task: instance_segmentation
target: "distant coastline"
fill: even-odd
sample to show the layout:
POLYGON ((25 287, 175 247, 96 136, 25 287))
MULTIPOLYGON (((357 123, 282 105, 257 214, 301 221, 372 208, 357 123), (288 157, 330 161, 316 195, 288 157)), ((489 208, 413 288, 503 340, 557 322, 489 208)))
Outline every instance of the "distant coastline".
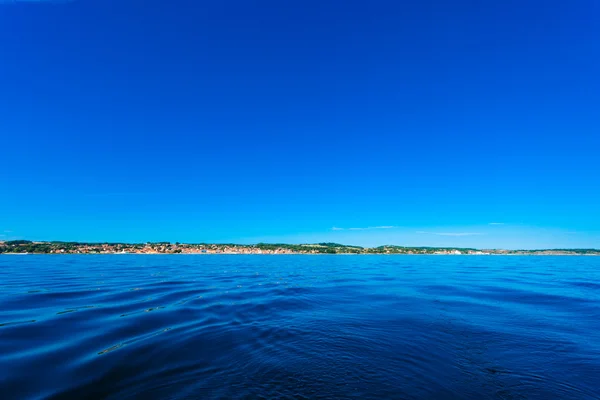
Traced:
POLYGON ((486 249, 451 247, 417 247, 392 245, 373 247, 366 247, 346 245, 335 243, 297 244, 273 244, 261 243, 249 245, 235 244, 211 244, 205 243, 193 244, 164 242, 146 243, 97 243, 46 241, 14 240, 10 241, 0 241, 0 254, 152 254, 385 254, 416 255, 592 255, 596 256, 600 255, 600 249, 547 249, 525 250, 486 249))

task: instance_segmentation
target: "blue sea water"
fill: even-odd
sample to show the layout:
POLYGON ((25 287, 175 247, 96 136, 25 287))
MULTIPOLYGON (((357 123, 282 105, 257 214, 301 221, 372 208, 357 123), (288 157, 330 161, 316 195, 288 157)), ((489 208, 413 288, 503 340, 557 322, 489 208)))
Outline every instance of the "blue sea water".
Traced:
POLYGON ((374 399, 600 399, 600 257, 434 256, 400 256, 86 255, 72 256, 0 255, 0 396, 3 400, 34 398, 69 399, 210 399, 215 398, 374 399))

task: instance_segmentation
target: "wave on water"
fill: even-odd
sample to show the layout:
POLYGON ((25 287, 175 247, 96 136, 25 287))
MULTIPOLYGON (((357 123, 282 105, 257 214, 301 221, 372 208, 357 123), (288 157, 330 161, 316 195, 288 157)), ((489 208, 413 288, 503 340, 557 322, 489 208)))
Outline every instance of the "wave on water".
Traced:
POLYGON ((3 399, 45 398, 58 399, 105 398, 199 398, 382 399, 600 399, 600 258, 588 257, 322 256, 145 256, 141 255, 61 256, 29 255, 25 257, 0 257, 0 390, 3 399))

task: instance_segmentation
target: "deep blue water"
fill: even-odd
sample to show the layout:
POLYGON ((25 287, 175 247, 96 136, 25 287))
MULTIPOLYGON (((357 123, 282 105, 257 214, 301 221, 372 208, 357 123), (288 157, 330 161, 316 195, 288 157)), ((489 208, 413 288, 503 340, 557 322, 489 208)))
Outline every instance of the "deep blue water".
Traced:
POLYGON ((43 398, 184 399, 237 398, 474 399, 600 399, 600 257, 425 256, 313 256, 135 255, 27 256, 0 255, 0 397, 4 399, 43 398))

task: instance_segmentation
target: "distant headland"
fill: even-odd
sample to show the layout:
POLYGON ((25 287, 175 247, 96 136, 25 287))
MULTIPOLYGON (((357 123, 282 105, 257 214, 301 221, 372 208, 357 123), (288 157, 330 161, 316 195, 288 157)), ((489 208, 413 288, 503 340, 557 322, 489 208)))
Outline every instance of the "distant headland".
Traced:
POLYGON ((394 254, 417 255, 596 255, 600 255, 600 249, 547 249, 525 250, 485 249, 450 247, 412 247, 392 245, 387 245, 375 247, 366 247, 329 243, 305 244, 269 244, 265 243, 251 244, 211 244, 205 243, 193 244, 164 242, 132 243, 98 243, 46 241, 13 240, 11 241, 0 241, 0 254, 394 254))

